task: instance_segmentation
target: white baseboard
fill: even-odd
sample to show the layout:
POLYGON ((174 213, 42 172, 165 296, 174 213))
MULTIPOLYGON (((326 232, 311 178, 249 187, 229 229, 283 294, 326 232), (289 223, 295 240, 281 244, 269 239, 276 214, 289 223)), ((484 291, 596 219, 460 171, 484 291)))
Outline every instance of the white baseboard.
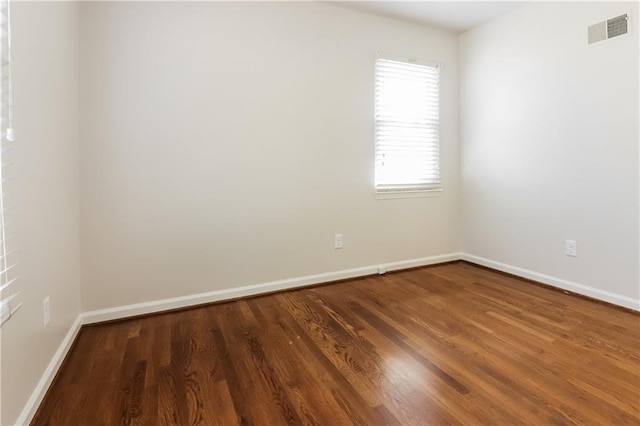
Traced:
POLYGON ((55 354, 54 355, 19 416, 16 422, 17 425, 27 425, 31 422, 45 395, 56 375, 79 332, 82 324, 80 314, 71 326, 55 354))
POLYGON ((234 288, 141 303, 86 312, 81 315, 82 323, 87 324, 119 319, 134 316, 214 302, 296 288, 344 279, 359 277, 378 273, 378 268, 384 268, 388 271, 423 266, 451 261, 460 260, 460 252, 447 254, 356 268, 332 272, 299 277, 234 288))
POLYGON ((74 322, 54 355, 16 421, 16 425, 26 425, 31 422, 81 328, 85 324, 124 318, 132 316, 191 306, 201 304, 295 288, 338 280, 374 274, 378 273, 378 268, 384 268, 388 271, 423 266, 451 261, 460 260, 460 252, 395 262, 307 276, 217 291, 112 308, 81 313, 74 322))
POLYGON ((303 287, 338 280, 376 274, 380 268, 390 271, 423 266, 459 260, 463 260, 563 289, 617 305, 640 311, 640 301, 630 298, 543 274, 466 253, 451 253, 442 255, 356 268, 277 281, 180 297, 87 312, 79 315, 70 328, 19 416, 16 424, 23 425, 30 423, 83 324, 87 324, 124 318, 137 315, 159 312, 170 309, 180 308, 283 290, 303 287))
POLYGON ((640 300, 635 299, 569 281, 506 264, 477 256, 466 253, 461 253, 461 259, 466 261, 525 278, 575 293, 638 311, 640 311, 640 300))

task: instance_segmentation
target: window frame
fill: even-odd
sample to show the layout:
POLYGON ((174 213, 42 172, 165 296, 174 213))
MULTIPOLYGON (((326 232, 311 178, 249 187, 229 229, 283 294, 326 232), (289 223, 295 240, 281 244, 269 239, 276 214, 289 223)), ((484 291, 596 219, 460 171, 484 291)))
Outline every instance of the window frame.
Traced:
POLYGON ((0 68, 0 178, 0 237, 0 328, 13 317, 23 305, 20 295, 22 293, 15 288, 15 283, 18 278, 15 274, 15 263, 8 258, 14 252, 13 248, 9 250, 6 242, 10 237, 7 232, 6 212, 8 208, 8 192, 5 184, 12 178, 8 173, 8 168, 12 163, 7 160, 7 155, 11 150, 11 142, 15 141, 12 121, 12 109, 13 105, 12 96, 11 65, 11 14, 10 10, 11 0, 0 0, 0 18, 3 29, 0 39, 0 54, 2 61, 0 68))
POLYGON ((386 199, 428 197, 439 196, 443 190, 442 186, 441 165, 441 139, 440 135, 441 119, 441 80, 442 64, 438 62, 386 54, 376 51, 374 66, 374 189, 375 199, 386 199), (379 168, 380 134, 379 129, 381 120, 378 115, 379 103, 379 91, 378 86, 381 79, 379 75, 380 69, 379 60, 396 62, 433 68, 437 69, 436 78, 437 89, 435 99, 431 98, 425 102, 437 103, 436 110, 437 117, 434 125, 427 124, 430 120, 425 120, 425 125, 435 136, 435 145, 426 138, 424 143, 429 143, 429 148, 435 146, 436 152, 435 156, 437 169, 435 181, 422 184, 418 182, 409 182, 395 186, 391 184, 379 184, 379 168))

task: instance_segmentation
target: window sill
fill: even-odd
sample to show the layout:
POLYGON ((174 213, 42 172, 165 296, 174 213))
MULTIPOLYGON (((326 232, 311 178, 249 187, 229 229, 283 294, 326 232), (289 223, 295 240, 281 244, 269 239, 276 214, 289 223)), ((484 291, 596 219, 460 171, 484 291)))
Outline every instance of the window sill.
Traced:
POLYGON ((394 191, 378 192, 374 192, 375 198, 379 200, 390 199, 416 198, 429 197, 438 197, 442 192, 442 188, 436 189, 423 190, 409 191, 394 191))

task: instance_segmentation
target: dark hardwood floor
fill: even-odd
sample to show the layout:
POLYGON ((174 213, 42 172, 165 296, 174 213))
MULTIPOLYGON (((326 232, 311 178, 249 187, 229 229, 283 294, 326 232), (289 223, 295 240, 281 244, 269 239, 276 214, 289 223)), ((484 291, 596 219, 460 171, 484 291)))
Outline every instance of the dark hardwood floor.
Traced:
POLYGON ((154 425, 271 425, 294 424, 347 425, 534 424, 640 424, 640 316, 628 311, 567 294, 461 262, 343 282, 83 328, 74 347, 39 410, 32 424, 69 425, 135 424, 154 425))

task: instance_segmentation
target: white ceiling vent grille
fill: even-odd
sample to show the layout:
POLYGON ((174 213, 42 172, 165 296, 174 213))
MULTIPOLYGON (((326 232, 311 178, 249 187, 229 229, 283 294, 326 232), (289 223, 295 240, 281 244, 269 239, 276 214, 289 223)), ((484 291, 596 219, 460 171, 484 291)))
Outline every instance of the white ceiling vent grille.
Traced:
POLYGON ((628 34, 629 26, 629 14, 627 13, 593 25, 588 27, 588 43, 591 44, 599 42, 623 35, 628 34))
POLYGON ((607 38, 611 38, 622 35, 627 34, 628 30, 628 13, 620 16, 607 20, 607 38))

